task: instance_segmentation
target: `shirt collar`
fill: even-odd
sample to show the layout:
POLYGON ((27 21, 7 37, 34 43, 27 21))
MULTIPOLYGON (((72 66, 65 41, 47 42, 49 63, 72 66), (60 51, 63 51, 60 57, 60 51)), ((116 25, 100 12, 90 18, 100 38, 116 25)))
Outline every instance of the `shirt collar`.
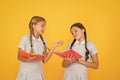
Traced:
POLYGON ((80 43, 82 44, 85 43, 85 40, 84 40, 80 42, 77 40, 76 41, 75 43, 81 44, 80 43))
POLYGON ((32 35, 32 39, 35 40, 41 41, 39 40, 41 40, 40 37, 37 39, 32 35))

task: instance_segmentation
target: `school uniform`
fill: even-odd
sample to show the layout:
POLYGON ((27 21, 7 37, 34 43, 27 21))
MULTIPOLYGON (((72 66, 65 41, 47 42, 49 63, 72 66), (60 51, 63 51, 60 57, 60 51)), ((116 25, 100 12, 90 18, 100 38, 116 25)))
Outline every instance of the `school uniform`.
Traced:
MULTIPOLYGON (((71 63, 65 70, 64 76, 63 80, 88 80, 87 78, 88 74, 87 76, 88 72, 88 68, 85 66, 79 63, 71 63)), ((85 44, 85 40, 81 42, 77 41, 75 42, 72 48, 74 50, 80 54, 81 56, 82 54, 82 58, 80 59, 85 60, 85 51, 86 53, 85 44)), ((87 47, 89 50, 90 54, 89 55, 89 59, 86 61, 90 62, 91 56, 92 55, 97 53, 97 50, 95 46, 92 42, 88 41, 87 42, 87 47)), ((71 43, 70 43, 68 47, 68 49, 70 49, 71 43)))
MULTIPOLYGON (((20 70, 16 80, 44 80, 44 77, 42 69, 42 61, 40 61, 26 62, 20 61, 20 70)), ((37 39, 36 40, 33 36, 32 39, 32 40, 34 52, 33 54, 41 54, 42 55, 44 50, 44 46, 42 41, 41 38, 37 39)), ((22 39, 18 47, 27 52, 30 52, 31 51, 30 40, 30 35, 25 35, 22 39)))

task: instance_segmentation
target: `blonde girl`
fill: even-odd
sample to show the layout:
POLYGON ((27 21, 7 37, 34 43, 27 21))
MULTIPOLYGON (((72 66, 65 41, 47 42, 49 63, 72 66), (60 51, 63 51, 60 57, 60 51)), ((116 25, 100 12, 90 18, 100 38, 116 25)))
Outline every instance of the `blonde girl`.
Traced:
POLYGON ((43 32, 44 34, 46 24, 46 20, 42 17, 38 16, 33 16, 29 23, 30 34, 28 34, 24 36, 23 37, 18 47, 19 48, 18 51, 18 60, 20 60, 20 70, 16 80, 44 80, 44 77, 42 69, 42 63, 46 63, 50 58, 55 48, 61 45, 62 45, 63 42, 61 41, 55 43, 52 47, 49 52, 47 51, 48 49, 46 45, 47 44, 45 40, 42 36, 43 32), (22 50, 28 52, 32 54, 40 54, 44 56, 42 57, 44 57, 42 61, 39 61, 40 56, 36 55, 37 56, 31 56, 27 58, 21 56, 19 52, 21 51, 19 50, 22 50))

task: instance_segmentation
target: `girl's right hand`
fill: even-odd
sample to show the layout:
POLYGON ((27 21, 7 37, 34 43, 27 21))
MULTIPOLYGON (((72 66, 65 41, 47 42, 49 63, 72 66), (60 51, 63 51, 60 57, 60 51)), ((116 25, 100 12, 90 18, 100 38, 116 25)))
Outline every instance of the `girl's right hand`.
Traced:
POLYGON ((70 64, 74 62, 73 57, 74 59, 73 53, 72 55, 68 55, 66 59, 65 57, 62 63, 62 66, 65 68, 70 65, 70 64))
POLYGON ((73 54, 69 55, 68 55, 66 59, 65 57, 65 60, 71 63, 74 62, 74 58, 73 54))

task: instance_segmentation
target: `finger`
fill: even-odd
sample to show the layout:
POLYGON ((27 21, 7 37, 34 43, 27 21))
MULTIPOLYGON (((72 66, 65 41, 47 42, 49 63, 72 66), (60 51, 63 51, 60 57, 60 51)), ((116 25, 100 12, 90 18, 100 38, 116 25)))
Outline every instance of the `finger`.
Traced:
POLYGON ((61 41, 60 44, 62 45, 64 42, 65 41, 61 41))
POLYGON ((73 54, 72 55, 71 53, 70 58, 73 58, 73 54))
POLYGON ((68 53, 67 58, 69 58, 70 54, 69 55, 68 53))
POLYGON ((34 59, 38 57, 38 55, 34 55, 36 56, 30 56, 31 59, 34 59))
POLYGON ((41 55, 38 55, 34 58, 36 59, 40 59, 41 57, 41 55))

